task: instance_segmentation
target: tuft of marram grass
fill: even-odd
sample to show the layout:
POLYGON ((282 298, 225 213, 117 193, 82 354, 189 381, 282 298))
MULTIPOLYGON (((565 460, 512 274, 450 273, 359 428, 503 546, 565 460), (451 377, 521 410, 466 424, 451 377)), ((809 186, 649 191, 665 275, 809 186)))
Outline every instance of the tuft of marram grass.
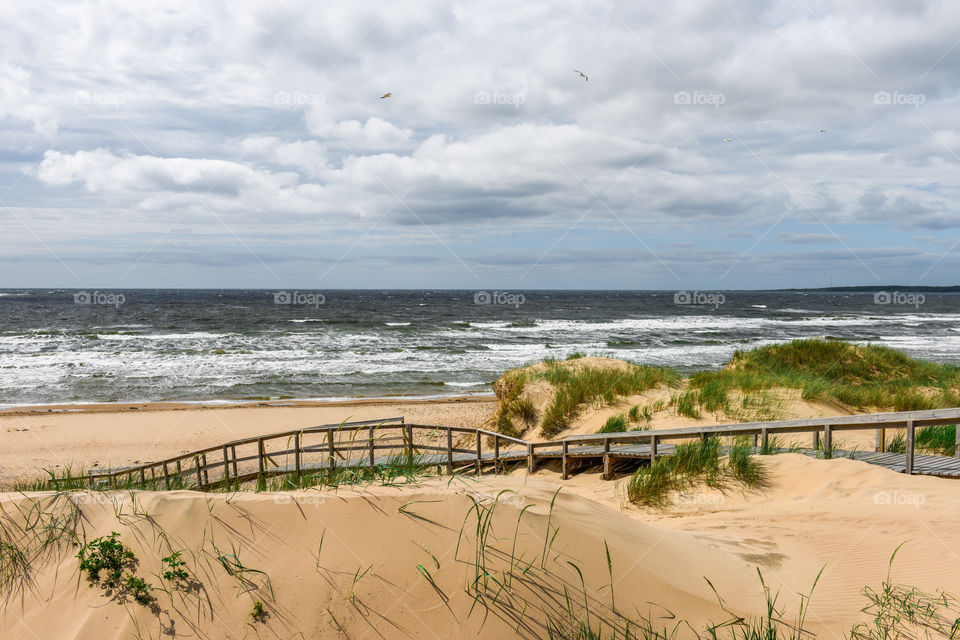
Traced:
POLYGON ((541 436, 551 437, 566 429, 579 412, 581 406, 590 403, 605 405, 612 404, 619 398, 640 393, 661 384, 672 385, 680 379, 674 370, 632 364, 622 369, 584 367, 577 369, 552 364, 533 375, 551 383, 555 392, 552 402, 545 410, 541 427, 541 436))
POLYGON ((729 411, 729 395, 732 390, 740 391, 762 410, 768 410, 769 400, 756 395, 760 392, 776 388, 799 389, 804 400, 840 403, 858 408, 874 408, 899 411, 929 409, 957 406, 960 402, 960 367, 918 360, 892 349, 877 345, 858 345, 839 340, 804 339, 735 353, 729 365, 720 371, 695 373, 690 378, 690 388, 699 392, 695 399, 698 407, 708 411, 729 411))
POLYGON ((658 458, 651 465, 639 468, 628 481, 627 494, 630 501, 641 505, 660 508, 670 505, 672 493, 688 491, 700 485, 723 489, 734 483, 746 489, 758 489, 766 486, 766 474, 760 461, 751 456, 751 448, 746 440, 738 440, 731 449, 725 465, 721 463, 721 444, 719 438, 712 437, 675 446, 674 456, 658 458))
POLYGON ((608 433, 625 432, 627 429, 627 418, 622 414, 616 414, 608 418, 603 426, 598 431, 598 433, 608 433))

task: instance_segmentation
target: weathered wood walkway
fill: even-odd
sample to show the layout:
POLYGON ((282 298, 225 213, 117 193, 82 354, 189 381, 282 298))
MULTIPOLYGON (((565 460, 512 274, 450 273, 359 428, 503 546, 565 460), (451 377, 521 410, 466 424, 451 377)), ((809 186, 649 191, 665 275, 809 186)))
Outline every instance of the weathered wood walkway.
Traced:
POLYGON ((672 455, 676 443, 695 438, 720 437, 752 437, 755 452, 778 453, 787 449, 772 449, 771 435, 810 433, 810 447, 788 449, 811 456, 852 458, 899 472, 960 478, 960 457, 915 454, 915 429, 930 425, 960 424, 960 408, 938 410, 855 415, 802 420, 701 426, 679 429, 653 430, 571 436, 559 441, 531 442, 482 429, 406 423, 402 417, 331 424, 237 440, 152 463, 126 468, 91 471, 88 478, 91 488, 107 486, 188 487, 203 489, 226 486, 277 475, 340 468, 375 467, 405 462, 446 467, 447 473, 470 466, 479 474, 486 465, 499 472, 506 464, 526 463, 529 472, 534 472, 538 461, 557 460, 565 480, 573 467, 602 465, 604 479, 612 478, 614 464, 627 465, 672 455), (832 433, 845 430, 876 430, 876 452, 840 451, 832 447, 832 433), (886 451, 886 429, 906 430, 906 453, 895 453, 886 451))

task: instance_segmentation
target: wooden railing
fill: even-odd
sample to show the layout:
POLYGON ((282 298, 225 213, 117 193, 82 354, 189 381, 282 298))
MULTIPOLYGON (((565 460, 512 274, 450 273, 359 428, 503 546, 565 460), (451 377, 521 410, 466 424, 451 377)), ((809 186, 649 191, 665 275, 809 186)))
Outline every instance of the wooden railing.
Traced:
MULTIPOLYGON (((617 433, 570 436, 563 441, 564 448, 591 444, 604 446, 604 476, 609 477, 609 454, 611 446, 638 443, 649 444, 651 459, 657 457, 657 445, 662 441, 714 436, 752 436, 754 445, 767 449, 770 435, 808 433, 812 435, 811 449, 823 449, 824 457, 829 457, 833 448, 832 436, 835 431, 876 430, 876 451, 886 451, 886 429, 897 428, 906 430, 906 474, 912 474, 914 469, 916 428, 926 426, 960 424, 960 408, 945 409, 867 414, 781 421, 702 426, 617 433)), ((960 456, 960 425, 955 436, 955 455, 960 456)), ((533 448, 552 445, 557 443, 536 443, 533 448)))
POLYGON ((445 465, 448 473, 453 473, 454 465, 472 464, 479 471, 482 464, 492 463, 499 469, 504 461, 500 453, 503 446, 528 446, 525 441, 482 429, 463 427, 406 423, 402 416, 382 419, 329 424, 235 440, 147 464, 122 468, 90 471, 87 477, 91 488, 120 485, 125 486, 187 487, 201 489, 224 486, 277 475, 349 467, 372 467, 399 459, 414 460, 427 464, 445 465), (493 452, 484 459, 483 438, 491 440, 493 452), (469 448, 456 442, 464 435, 471 435, 469 448))
MULTIPOLYGON (((507 462, 526 462, 528 472, 535 472, 537 458, 561 459, 563 478, 568 477, 568 458, 572 456, 602 458, 604 478, 611 478, 611 459, 625 455, 635 444, 649 447, 643 455, 652 461, 660 454, 658 446, 665 442, 694 438, 752 436, 754 445, 767 451, 771 435, 806 433, 812 434, 811 449, 822 449, 825 458, 832 453, 834 431, 876 430, 876 451, 886 450, 885 429, 906 429, 906 474, 914 473, 916 428, 935 425, 960 424, 960 408, 927 410, 767 422, 699 426, 695 427, 568 436, 560 441, 531 442, 480 428, 407 423, 400 417, 329 424, 236 440, 148 464, 89 472, 89 487, 125 485, 132 486, 214 488, 276 475, 351 467, 374 467, 402 456, 411 461, 443 467, 452 475, 455 467, 473 466, 479 474, 482 466, 492 464, 498 472, 507 462), (484 450, 484 439, 492 450, 484 450)), ((960 455, 960 427, 957 428, 957 451, 960 455)), ((634 450, 629 457, 639 457, 634 450)))

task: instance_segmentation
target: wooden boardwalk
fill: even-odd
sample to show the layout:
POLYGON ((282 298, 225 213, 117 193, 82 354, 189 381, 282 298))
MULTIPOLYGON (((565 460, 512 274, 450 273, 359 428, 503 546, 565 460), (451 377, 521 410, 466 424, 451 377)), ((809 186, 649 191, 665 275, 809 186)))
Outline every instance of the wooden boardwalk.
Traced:
POLYGON ((697 426, 689 428, 578 435, 558 441, 531 442, 482 429, 407 423, 400 417, 317 426, 228 442, 157 462, 127 468, 90 471, 89 487, 188 487, 202 489, 226 486, 277 475, 328 469, 382 466, 405 461, 444 467, 449 474, 470 466, 479 474, 485 466, 499 471, 507 464, 525 463, 529 472, 535 472, 538 461, 559 461, 564 480, 574 467, 602 465, 604 479, 612 478, 613 466, 636 466, 674 453, 675 445, 686 440, 716 436, 725 438, 752 437, 754 452, 780 453, 789 451, 817 457, 838 457, 855 459, 903 473, 960 478, 960 458, 915 453, 915 429, 926 426, 960 424, 960 408, 938 410, 856 415, 789 421, 697 426), (838 450, 832 447, 832 433, 841 430, 868 430, 876 432, 876 452, 838 450), (774 434, 793 434, 810 433, 811 448, 771 450, 769 437, 774 434), (906 453, 885 452, 886 429, 906 430, 906 453))

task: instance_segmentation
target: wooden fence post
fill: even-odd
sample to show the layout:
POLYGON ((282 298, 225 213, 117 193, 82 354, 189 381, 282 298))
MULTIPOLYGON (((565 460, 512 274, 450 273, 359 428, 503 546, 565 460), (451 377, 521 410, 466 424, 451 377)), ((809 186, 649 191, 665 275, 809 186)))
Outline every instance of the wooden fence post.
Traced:
POLYGON ((411 425, 407 425, 403 428, 406 435, 407 442, 406 443, 406 451, 408 458, 412 461, 414 453, 413 436, 413 428, 411 425))
POLYGON ((265 451, 264 440, 262 437, 258 439, 258 456, 259 474, 262 475, 265 470, 265 451))
POLYGON ((371 468, 375 467, 375 438, 374 433, 375 428, 372 424, 368 429, 369 433, 369 460, 371 468))
POLYGON ((333 437, 333 429, 327 429, 328 439, 328 445, 329 459, 328 463, 331 470, 335 469, 335 449, 333 437))
POLYGON ((569 475, 568 470, 568 461, 569 443, 566 439, 562 441, 562 479, 564 480, 568 479, 569 475))
POLYGON ((499 475, 500 471, 500 464, 499 460, 500 448, 499 436, 495 434, 493 438, 494 442, 494 451, 493 455, 494 459, 494 473, 499 475))
POLYGON ((914 471, 915 438, 915 428, 913 420, 908 420, 906 426, 906 464, 905 473, 908 475, 912 475, 914 471))
POLYGON ((761 428, 761 454, 765 454, 769 453, 769 441, 768 432, 766 428, 761 428))
POLYGON ((481 476, 481 464, 482 450, 481 435, 478 430, 476 433, 476 448, 477 452, 476 463, 476 472, 477 476, 481 476))
POLYGON ((955 426, 955 457, 960 458, 960 424, 955 426))
POLYGON ((233 460, 233 473, 234 477, 239 477, 238 471, 238 467, 236 449, 236 445, 231 445, 231 456, 233 460))
POLYGON ((658 448, 658 439, 656 435, 651 433, 650 438, 650 458, 651 466, 655 461, 657 456, 658 448))
POLYGON ((886 430, 882 428, 876 430, 876 437, 875 450, 878 452, 886 452, 886 430))
POLYGON ((611 479, 610 458, 610 442, 609 438, 604 438, 603 453, 603 468, 602 477, 605 481, 611 479))
POLYGON ((164 461, 163 466, 163 473, 164 477, 165 487, 168 491, 170 488, 170 482, 169 475, 168 466, 166 461, 164 461))
POLYGON ((301 438, 302 432, 297 432, 294 436, 295 458, 295 470, 298 477, 301 475, 302 468, 301 449, 301 438))
POLYGON ((203 485, 202 473, 200 463, 200 457, 197 455, 194 456, 196 476, 197 476, 198 489, 202 491, 203 485))
POLYGON ((528 443, 527 446, 528 468, 528 473, 532 475, 535 471, 535 458, 534 447, 532 443, 528 443))
POLYGON ((830 424, 824 424, 823 451, 823 455, 824 459, 830 459, 832 456, 832 429, 830 424))
POLYGON ((813 432, 812 439, 812 450, 815 451, 820 448, 820 433, 819 428, 813 432))
POLYGON ((223 483, 225 488, 229 484, 230 476, 230 470, 228 453, 228 449, 227 445, 223 445, 222 449, 223 463, 223 483))
POLYGON ((447 451, 447 461, 446 465, 448 474, 453 475, 453 455, 452 430, 450 427, 446 427, 447 451))

